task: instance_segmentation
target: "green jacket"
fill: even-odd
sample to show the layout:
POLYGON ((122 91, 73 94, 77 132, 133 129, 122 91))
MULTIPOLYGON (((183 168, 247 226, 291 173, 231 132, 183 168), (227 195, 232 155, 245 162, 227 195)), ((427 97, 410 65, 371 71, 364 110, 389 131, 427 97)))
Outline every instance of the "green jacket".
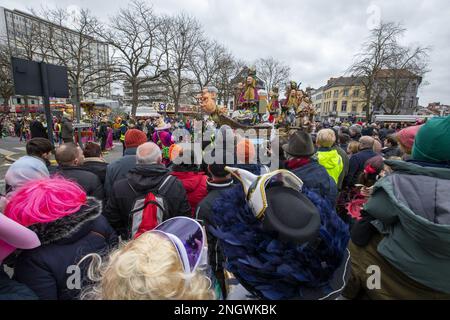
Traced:
POLYGON ((326 169, 328 173, 333 179, 338 186, 340 176, 343 171, 344 167, 343 161, 337 150, 329 148, 320 148, 317 153, 317 159, 320 165, 322 165, 326 169))
POLYGON ((364 208, 368 214, 376 219, 372 224, 385 236, 378 246, 378 252, 396 268, 412 279, 430 288, 450 294, 450 169, 436 168, 426 168, 410 163, 399 161, 385 161, 395 172, 379 181, 375 186, 372 196, 364 208))

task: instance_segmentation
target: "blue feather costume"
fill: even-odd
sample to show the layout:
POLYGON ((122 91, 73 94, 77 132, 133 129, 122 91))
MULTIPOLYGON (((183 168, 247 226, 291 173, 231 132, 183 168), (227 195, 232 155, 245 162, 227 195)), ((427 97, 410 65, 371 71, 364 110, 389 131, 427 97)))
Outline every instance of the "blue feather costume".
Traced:
MULTIPOLYGON (((216 228, 210 226, 209 231, 217 238, 222 248, 227 261, 226 269, 235 275, 241 284, 249 291, 259 298, 273 300, 298 299, 311 299, 311 292, 320 296, 325 296, 334 290, 330 283, 338 270, 342 266, 350 236, 348 227, 337 215, 331 204, 315 193, 304 188, 302 192, 319 209, 321 220, 321 226, 317 241, 300 245, 279 241, 276 232, 270 232, 263 230, 261 221, 255 217, 245 198, 242 185, 238 185, 216 200, 213 209, 214 213, 213 218, 216 228)), ((341 273, 338 277, 343 277, 341 273)))

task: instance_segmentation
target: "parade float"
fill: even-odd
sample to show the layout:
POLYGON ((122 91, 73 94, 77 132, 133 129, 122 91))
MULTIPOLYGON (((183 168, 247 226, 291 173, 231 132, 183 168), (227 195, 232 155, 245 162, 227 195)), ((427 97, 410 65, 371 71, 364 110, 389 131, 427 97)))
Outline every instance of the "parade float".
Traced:
POLYGON ((206 114, 215 122, 217 126, 227 125, 234 129, 241 129, 245 130, 252 129, 258 130, 265 129, 269 131, 277 130, 281 136, 284 132, 286 134, 292 129, 301 129, 309 131, 313 122, 315 111, 310 98, 306 92, 300 89, 300 87, 295 81, 291 81, 286 88, 285 93, 285 99, 279 100, 280 90, 278 87, 271 88, 269 95, 259 83, 256 78, 256 70, 251 68, 245 68, 246 72, 240 72, 240 80, 236 86, 235 107, 230 117, 227 107, 217 105, 217 89, 213 87, 203 88, 201 94, 197 96, 201 110, 206 114))

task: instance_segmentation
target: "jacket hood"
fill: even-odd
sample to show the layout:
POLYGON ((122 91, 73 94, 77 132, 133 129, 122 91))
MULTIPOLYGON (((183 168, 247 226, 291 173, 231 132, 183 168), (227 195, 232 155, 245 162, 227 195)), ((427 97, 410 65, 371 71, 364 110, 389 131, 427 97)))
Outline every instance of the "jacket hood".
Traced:
POLYGON ((342 159, 339 154, 337 150, 333 149, 329 149, 326 151, 322 151, 319 149, 318 157, 321 165, 323 166, 328 170, 330 170, 342 164, 342 159))
POLYGON ((429 287, 443 292, 450 293, 450 283, 442 280, 450 278, 450 270, 448 266, 450 262, 450 202, 448 194, 450 187, 450 170, 441 168, 426 168, 415 164, 398 161, 386 161, 387 165, 394 169, 394 173, 382 179, 375 185, 372 197, 364 208, 368 214, 376 219, 372 224, 385 236, 378 248, 379 253, 400 270, 417 281, 429 287))
POLYGON ((127 177, 129 185, 133 188, 136 192, 143 193, 156 188, 162 183, 165 178, 169 173, 169 171, 164 165, 158 164, 160 165, 138 165, 128 173, 127 177))
POLYGON ((188 193, 195 191, 206 178, 205 174, 201 172, 195 172, 189 171, 191 172, 183 171, 173 171, 171 174, 179 179, 188 193))
POLYGON ((86 205, 81 208, 77 213, 67 216, 49 223, 36 224, 28 227, 37 234, 41 242, 41 245, 46 245, 56 243, 72 243, 85 236, 90 230, 90 226, 93 220, 100 216, 102 209, 102 203, 94 198, 88 198, 86 205))

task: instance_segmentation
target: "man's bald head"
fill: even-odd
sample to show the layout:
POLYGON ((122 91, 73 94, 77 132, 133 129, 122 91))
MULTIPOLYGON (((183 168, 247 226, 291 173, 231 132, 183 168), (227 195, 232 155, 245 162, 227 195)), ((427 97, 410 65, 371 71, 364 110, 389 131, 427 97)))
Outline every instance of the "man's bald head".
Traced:
POLYGON ((79 166, 83 164, 84 160, 83 152, 80 147, 73 143, 65 143, 58 147, 55 152, 55 158, 57 162, 60 166, 79 166))
POLYGON ((152 142, 148 142, 141 145, 137 148, 136 156, 137 160, 137 164, 160 164, 162 161, 162 156, 160 148, 154 143, 152 142))
POLYGON ((372 149, 374 148, 375 140, 375 139, 369 136, 364 136, 360 138, 359 143, 360 141, 360 145, 359 149, 361 150, 372 149))

